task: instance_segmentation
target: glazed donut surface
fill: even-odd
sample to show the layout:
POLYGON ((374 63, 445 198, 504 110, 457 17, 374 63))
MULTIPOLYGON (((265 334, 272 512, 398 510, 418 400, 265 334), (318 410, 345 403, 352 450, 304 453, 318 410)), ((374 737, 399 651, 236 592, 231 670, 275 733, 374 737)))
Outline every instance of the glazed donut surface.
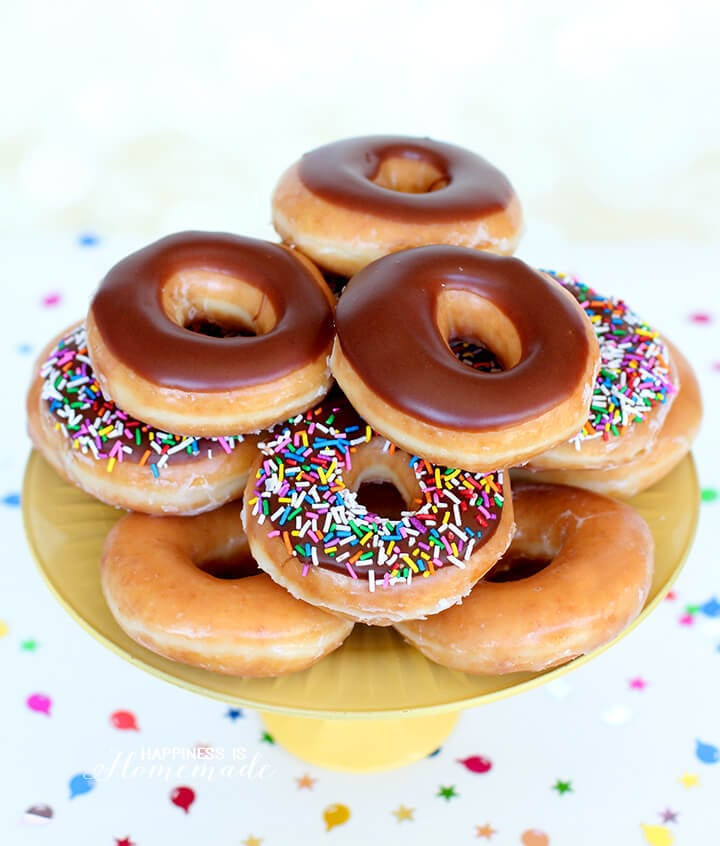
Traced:
POLYGON ((463 603, 426 620, 409 621, 395 626, 405 639, 432 660, 456 670, 478 674, 502 674, 523 671, 539 671, 560 665, 609 642, 641 612, 652 580, 654 547, 651 532, 642 517, 631 507, 587 491, 569 487, 520 483, 513 492, 517 529, 506 560, 477 585, 463 603), (514 557, 519 559, 520 578, 510 580, 514 557))
POLYGON ((240 519, 240 506, 232 504, 198 517, 155 518, 136 514, 127 515, 113 527, 104 544, 101 568, 102 591, 115 618, 129 636, 152 651, 176 661, 227 674, 256 677, 273 676, 304 669, 341 645, 352 629, 352 624, 292 598, 266 575, 258 572, 249 554, 240 519))

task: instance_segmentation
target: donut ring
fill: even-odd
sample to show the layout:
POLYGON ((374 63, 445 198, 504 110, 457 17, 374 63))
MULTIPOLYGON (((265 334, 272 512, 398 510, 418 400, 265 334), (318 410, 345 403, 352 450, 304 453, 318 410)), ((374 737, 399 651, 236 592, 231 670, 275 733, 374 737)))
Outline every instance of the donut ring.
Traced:
POLYGON ((383 255, 410 247, 434 243, 464 246, 511 255, 522 232, 522 211, 515 192, 505 176, 479 156, 460 147, 423 138, 399 136, 369 136, 334 142, 307 153, 281 177, 273 196, 273 224, 283 239, 306 253, 324 269, 349 276, 383 255))
POLYGON ((645 323, 620 299, 601 295, 575 277, 553 271, 542 271, 562 285, 579 303, 592 323, 599 343, 601 364, 594 386, 589 416, 581 430, 568 441, 532 459, 529 466, 539 470, 569 469, 578 470, 603 469, 622 465, 651 447, 675 399, 678 377, 674 362, 658 332, 645 323))
POLYGON ((456 247, 430 246, 411 249, 379 260, 355 275, 341 296, 336 311, 336 337, 331 360, 332 372, 350 401, 374 428, 401 448, 435 462, 481 472, 521 462, 575 435, 585 422, 599 360, 597 339, 579 304, 559 286, 516 259, 456 247), (501 373, 475 372, 457 359, 449 344, 455 338, 476 339, 487 345, 507 368, 501 373))
POLYGON ((160 519, 130 513, 113 527, 104 544, 101 568, 102 590, 112 614, 126 633, 134 640, 149 649, 172 660, 225 674, 255 677, 273 676, 305 669, 341 645, 353 628, 353 624, 296 600, 264 574, 252 574, 256 568, 249 554, 239 515, 239 506, 233 504, 195 518, 173 517, 160 519), (205 566, 220 577, 202 570, 205 566), (246 577, 237 578, 238 569, 246 577))
POLYGON ((467 594, 478 579, 491 568, 509 544, 513 526, 511 497, 501 472, 484 475, 440 467, 400 451, 374 433, 339 394, 333 394, 325 404, 276 428, 260 446, 263 453, 251 470, 245 497, 243 518, 252 552, 260 567, 295 596, 353 620, 382 625, 440 611, 467 594), (390 480, 402 495, 407 507, 396 520, 376 514, 359 501, 356 492, 364 481, 390 480))
POLYGON ((28 430, 34 445, 62 477, 107 504, 152 514, 193 514, 214 508, 241 496, 250 466, 256 455, 257 436, 230 436, 208 439, 180 436, 160 431, 128 415, 103 396, 88 359, 85 328, 77 323, 48 345, 40 356, 27 398, 28 430))
POLYGON ((318 270, 305 258, 280 245, 232 235, 192 232, 171 235, 125 258, 108 272, 93 300, 87 320, 88 342, 92 364, 103 390, 124 410, 162 429, 198 436, 221 436, 229 432, 252 432, 308 407, 326 394, 331 380, 327 363, 333 336, 333 300, 318 270), (255 330, 256 337, 213 337, 184 328, 198 320, 255 330))
MULTIPOLYGON (((642 517, 628 505, 575 488, 537 484, 520 484, 513 492, 517 529, 508 553, 511 564, 514 557, 550 561, 545 568, 520 580, 481 581, 463 603, 427 620, 406 622, 395 626, 405 639, 433 661, 463 672, 494 674, 544 670, 567 662, 610 641, 636 617, 644 606, 652 579, 654 546, 650 531, 642 517)), ((507 568, 507 561, 500 561, 499 569, 507 568)))
POLYGON ((675 346, 666 340, 672 361, 676 368, 679 385, 674 401, 656 438, 648 449, 636 455, 625 463, 606 469, 532 470, 527 467, 513 469, 512 475, 514 479, 572 485, 590 490, 599 494, 629 498, 650 487, 670 472, 688 453, 699 428, 702 416, 702 402, 697 379, 689 362, 675 346))

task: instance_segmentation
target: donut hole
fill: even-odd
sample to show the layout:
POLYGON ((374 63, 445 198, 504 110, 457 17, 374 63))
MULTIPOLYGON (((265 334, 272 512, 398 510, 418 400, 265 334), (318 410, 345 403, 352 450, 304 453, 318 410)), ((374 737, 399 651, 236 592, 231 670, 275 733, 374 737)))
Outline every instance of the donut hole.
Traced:
POLYGON ((275 328, 279 319, 273 306, 263 291, 237 277, 205 270, 191 269, 179 271, 168 278, 162 290, 161 299, 163 309, 168 318, 177 325, 192 332, 216 338, 249 337, 267 334, 275 328))
POLYGON ((503 371, 503 367, 496 354, 485 345, 475 339, 454 337, 450 339, 449 344, 451 351, 460 362, 474 370, 485 373, 495 373, 503 371))
POLYGON ((510 320, 499 308, 488 300, 478 295, 467 291, 445 290, 439 296, 437 302, 436 320, 440 332, 447 344, 449 351, 465 364, 469 363, 458 356, 453 348, 453 342, 471 344, 478 348, 475 352, 470 351, 470 359, 474 354, 477 361, 488 360, 488 355, 495 358, 496 367, 488 371, 481 367, 473 368, 486 372, 494 372, 513 369, 522 359, 522 345, 519 334, 510 320))
POLYGON ((413 153, 406 156, 391 156, 382 160, 372 181, 380 187, 397 192, 415 194, 430 193, 446 187, 449 183, 448 175, 435 165, 429 161, 419 158, 413 153))
POLYGON ((503 555, 484 578, 485 581, 500 583, 504 582, 519 581, 531 577, 545 569, 553 561, 545 556, 538 557, 511 549, 503 555))
POLYGON ((399 520, 403 512, 416 510, 423 497, 414 470, 410 467, 407 453, 396 451, 392 453, 383 451, 384 440, 378 437, 372 441, 359 447, 352 458, 352 467, 344 473, 346 487, 356 494, 356 501, 370 512, 388 520, 399 520))
POLYGON ((238 547, 234 547, 226 550, 219 550, 195 563, 196 567, 214 578, 224 580, 236 580, 256 575, 262 573, 256 561, 250 552, 248 545, 244 543, 238 547))

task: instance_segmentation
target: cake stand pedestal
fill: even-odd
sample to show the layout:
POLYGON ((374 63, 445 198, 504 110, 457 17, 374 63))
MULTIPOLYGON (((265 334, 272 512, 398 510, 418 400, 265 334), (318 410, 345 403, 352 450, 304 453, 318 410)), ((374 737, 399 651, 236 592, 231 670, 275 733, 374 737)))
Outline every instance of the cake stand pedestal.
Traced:
POLYGON ((541 685, 591 660, 637 626, 663 599, 679 572, 692 543, 699 511, 699 490, 693 459, 688 455, 668 476, 630 501, 645 517, 654 535, 656 551, 655 572, 648 599, 640 617, 610 644, 560 667, 540 673, 519 673, 503 676, 471 676, 436 665, 406 644, 392 628, 357 626, 342 647, 306 671, 274 679, 244 679, 213 673, 164 659, 131 640, 117 625, 103 598, 100 587, 99 564, 104 537, 123 512, 104 505, 63 481, 38 453, 32 453, 27 464, 21 505, 28 541, 42 575, 60 603, 98 641, 138 667, 166 681, 235 706, 258 709, 269 732, 286 750, 315 765, 347 771, 371 771, 403 766, 428 755, 446 739, 463 709, 486 703, 541 685))

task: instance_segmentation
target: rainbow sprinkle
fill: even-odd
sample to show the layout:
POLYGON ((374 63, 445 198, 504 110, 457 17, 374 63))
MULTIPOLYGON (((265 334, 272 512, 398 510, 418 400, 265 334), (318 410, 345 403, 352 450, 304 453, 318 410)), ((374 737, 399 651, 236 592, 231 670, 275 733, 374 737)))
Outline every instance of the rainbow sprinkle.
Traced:
POLYGON ((258 445, 265 457, 257 474, 253 498, 248 501, 259 525, 269 521, 272 527, 267 536, 280 538, 289 554, 303 562, 303 576, 313 567, 322 566, 347 574, 350 578, 367 578, 370 592, 400 583, 410 584, 413 578, 428 577, 447 564, 464 569, 472 554, 494 534, 503 505, 503 472, 480 474, 439 466, 400 451, 366 424, 340 394, 327 404, 297 416, 271 430, 269 439, 258 445), (412 468, 419 492, 415 510, 404 511, 396 521, 369 511, 346 484, 344 475, 352 469, 353 455, 371 443, 378 453, 399 454, 412 468))
POLYGON ((648 413, 677 391, 671 380, 668 363, 669 357, 667 348, 656 331, 643 322, 622 300, 603 296, 571 275, 549 270, 542 270, 566 288, 580 304, 594 327, 600 348, 601 366, 595 385, 590 408, 590 415, 582 430, 570 441, 579 449, 584 441, 601 437, 605 440, 620 436, 633 424, 642 423, 648 413))
POLYGON ((154 477, 158 478, 161 470, 171 461, 184 461, 206 456, 211 459, 218 449, 229 454, 244 438, 240 435, 211 438, 199 438, 168 433, 137 420, 121 410, 110 400, 104 397, 90 365, 87 348, 85 328, 82 324, 62 339, 42 366, 42 399, 48 403, 48 411, 56 420, 56 426, 70 441, 73 448, 98 460, 107 462, 107 471, 111 473, 118 462, 129 461, 148 468, 154 477))

